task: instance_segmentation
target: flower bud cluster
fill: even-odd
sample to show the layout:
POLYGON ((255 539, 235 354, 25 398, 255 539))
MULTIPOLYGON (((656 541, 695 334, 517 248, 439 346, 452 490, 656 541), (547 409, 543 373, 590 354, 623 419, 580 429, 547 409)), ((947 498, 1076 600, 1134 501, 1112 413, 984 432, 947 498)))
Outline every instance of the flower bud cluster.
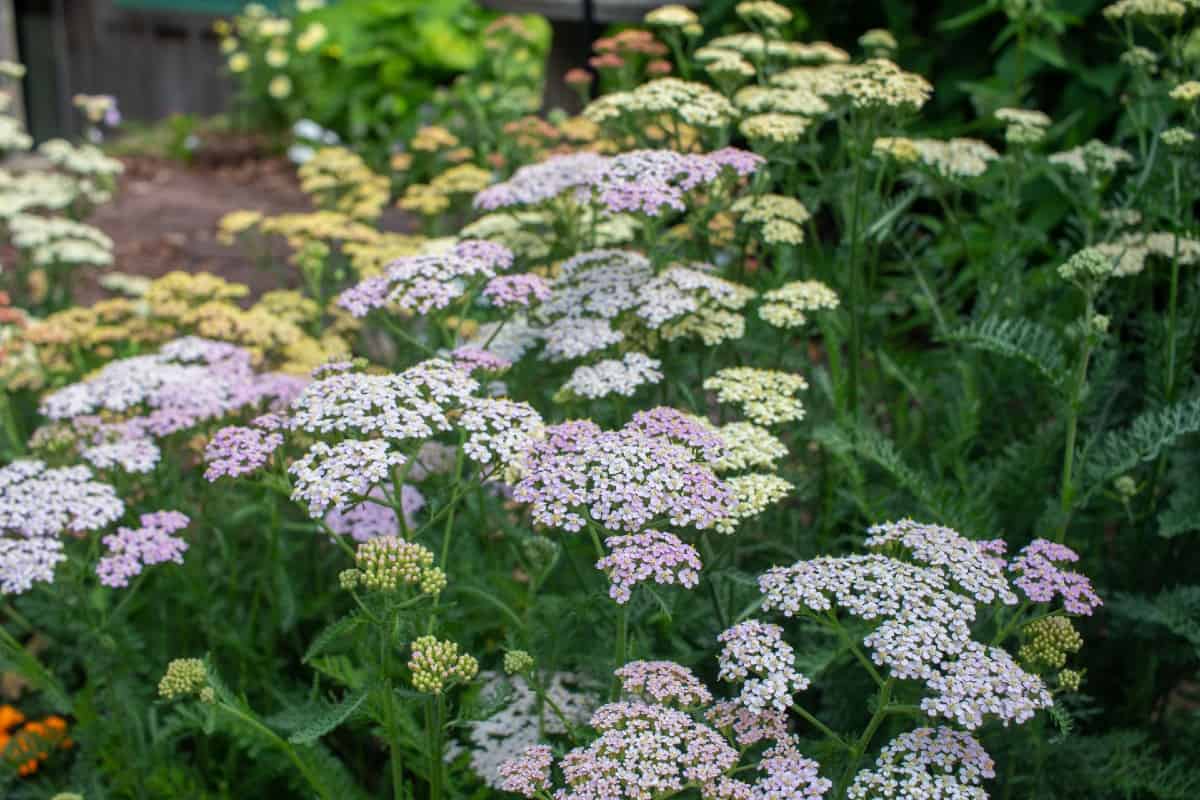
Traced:
POLYGON ((158 686, 158 692, 161 697, 168 699, 199 694, 208 686, 207 671, 204 663, 201 659, 193 658, 171 660, 168 665, 167 669, 158 686))
POLYGON ((408 666, 412 674, 412 682, 415 689, 426 694, 439 695, 449 686, 462 682, 468 682, 474 678, 478 671, 478 663, 471 655, 460 652, 457 643, 438 639, 428 635, 417 638, 412 645, 412 653, 408 666))
POLYGON ((445 578, 440 569, 433 567, 433 553, 422 545, 393 536, 381 536, 360 544, 356 552, 357 584, 369 590, 384 592, 394 592, 403 586, 418 585, 424 593, 426 585, 444 587, 445 578))
POLYGON ((1069 618, 1060 616, 1052 616, 1034 620, 1026 625, 1024 631, 1026 639, 1018 654, 1021 661, 1035 668, 1042 667, 1061 668, 1065 665, 1067 656, 1077 652, 1082 648, 1083 640, 1069 618))

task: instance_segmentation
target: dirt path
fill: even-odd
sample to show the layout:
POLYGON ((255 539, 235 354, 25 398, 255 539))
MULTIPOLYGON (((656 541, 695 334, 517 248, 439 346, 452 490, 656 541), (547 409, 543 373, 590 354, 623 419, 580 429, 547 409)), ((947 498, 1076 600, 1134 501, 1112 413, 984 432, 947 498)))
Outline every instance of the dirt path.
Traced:
MULTIPOLYGON (((110 271, 156 277, 173 270, 209 271, 231 280, 249 285, 255 294, 278 286, 278 277, 255 267, 240 249, 223 245, 216 238, 217 223, 224 214, 237 209, 254 209, 269 213, 309 210, 310 204, 297 185, 292 164, 277 158, 255 158, 228 165, 189 167, 179 162, 146 158, 126 158, 126 169, 115 201, 98 209, 88 221, 106 232, 115 242, 115 265, 110 271)), ((99 274, 93 273, 76 291, 77 302, 89 303, 107 294, 98 284, 99 274)))

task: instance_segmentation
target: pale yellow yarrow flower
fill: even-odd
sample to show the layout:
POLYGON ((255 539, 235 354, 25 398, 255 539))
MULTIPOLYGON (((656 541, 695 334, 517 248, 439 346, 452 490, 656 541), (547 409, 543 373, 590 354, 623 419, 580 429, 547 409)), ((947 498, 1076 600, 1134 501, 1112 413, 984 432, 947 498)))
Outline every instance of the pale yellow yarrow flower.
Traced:
POLYGON ((270 96, 278 100, 286 99, 292 93, 292 83, 290 78, 285 75, 279 75, 271 79, 268 85, 268 92, 270 96))

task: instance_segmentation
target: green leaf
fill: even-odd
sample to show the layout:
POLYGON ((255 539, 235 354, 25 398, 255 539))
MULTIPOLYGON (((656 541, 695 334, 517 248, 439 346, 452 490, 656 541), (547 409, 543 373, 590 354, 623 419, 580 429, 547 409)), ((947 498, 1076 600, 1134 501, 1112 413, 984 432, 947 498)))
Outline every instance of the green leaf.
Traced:
POLYGON ((1085 473, 1094 484, 1103 484, 1133 469, 1140 463, 1153 460, 1183 436, 1200 432, 1200 397, 1194 397, 1175 404, 1139 415, 1128 428, 1102 434, 1089 449, 1091 454, 1086 464, 1085 473))
POLYGON ((333 647, 339 640, 352 632, 367 621, 360 611, 355 610, 336 620, 321 631, 310 644, 302 659, 302 663, 307 663, 313 658, 324 653, 333 647))
POLYGON ((960 343, 970 348, 1025 362, 1055 388, 1059 388, 1065 384, 1067 369, 1062 345, 1057 334, 1045 327, 1026 319, 1005 319, 992 317, 972 322, 947 335, 947 341, 960 343))
POLYGON ((369 696, 370 690, 365 688, 348 694, 337 704, 318 703, 313 707, 302 712, 297 721, 297 729, 289 737, 289 741, 295 744, 311 744, 340 726, 353 715, 369 696))
POLYGON ((37 689, 43 692, 55 711, 70 713, 72 704, 67 692, 58 680, 40 661, 23 646, 6 630, 0 627, 0 666, 11 670, 19 675, 37 689))
POLYGON ((936 26, 940 32, 948 32, 971 26, 993 13, 996 9, 992 2, 980 3, 980 4, 958 16, 943 21, 936 26))

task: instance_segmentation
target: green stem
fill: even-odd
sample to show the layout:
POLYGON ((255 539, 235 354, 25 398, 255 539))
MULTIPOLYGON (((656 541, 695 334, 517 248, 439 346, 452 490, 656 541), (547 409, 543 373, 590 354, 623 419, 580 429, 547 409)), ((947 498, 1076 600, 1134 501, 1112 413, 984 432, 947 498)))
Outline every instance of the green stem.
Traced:
POLYGON ((844 798, 862 757, 879 727, 889 713, 889 702, 894 681, 890 679, 880 686, 876 710, 859 738, 851 747, 851 752, 841 779, 838 786, 838 798, 844 798))
POLYGON ((861 286, 862 278, 857 262, 859 231, 859 221, 861 202, 864 158, 856 157, 853 168, 854 173, 852 207, 850 223, 849 284, 849 300, 851 321, 850 352, 848 368, 848 380, 847 403, 852 418, 857 420, 859 412, 858 404, 860 360, 862 345, 862 307, 861 286))
POLYGON ((842 737, 801 706, 794 704, 790 707, 794 712, 804 719, 841 747, 848 749, 851 747, 842 737))
MULTIPOLYGON (((1057 543, 1062 543, 1065 539, 1075 496, 1074 473, 1074 462, 1081 398, 1086 379, 1092 348, 1090 340, 1091 332, 1086 332, 1082 351, 1072 381, 1068 403, 1067 431, 1061 480, 1060 523, 1056 538, 1057 543)), ((1092 300, 1089 294, 1084 320, 1087 326, 1094 314, 1092 300)))
MULTIPOLYGON (((626 663, 628 655, 628 603, 620 604, 617 620, 617 630, 615 652, 615 665, 614 670, 618 670, 626 663)), ((611 700, 615 701, 620 697, 621 685, 620 679, 614 676, 611 692, 611 700)))

